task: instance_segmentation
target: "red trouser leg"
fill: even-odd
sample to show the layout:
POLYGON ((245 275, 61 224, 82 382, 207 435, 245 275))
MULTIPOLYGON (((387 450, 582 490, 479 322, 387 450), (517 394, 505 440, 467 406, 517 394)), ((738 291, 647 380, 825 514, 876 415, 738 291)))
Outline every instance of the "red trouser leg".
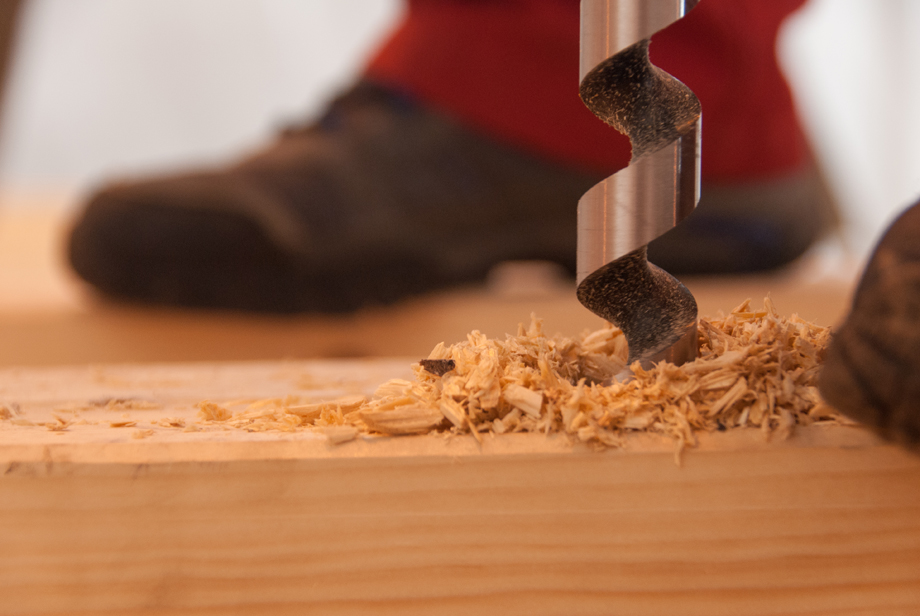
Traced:
MULTIPOLYGON (((428 104, 497 139, 571 166, 609 172, 626 166, 630 156, 628 140, 595 118, 578 99, 579 0, 409 0, 407 17, 367 67, 367 77, 411 93, 428 104)), ((779 26, 787 15, 803 4, 805 0, 703 0, 689 15, 654 37, 650 55, 657 65, 681 79, 699 96, 703 109, 703 180, 728 181, 770 178, 801 166, 807 152, 788 87, 776 62, 775 43, 779 26)))

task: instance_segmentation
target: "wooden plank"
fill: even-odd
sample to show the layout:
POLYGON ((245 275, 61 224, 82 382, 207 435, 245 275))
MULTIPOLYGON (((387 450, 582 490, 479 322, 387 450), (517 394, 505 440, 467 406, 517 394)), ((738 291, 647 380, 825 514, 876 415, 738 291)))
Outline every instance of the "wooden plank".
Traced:
POLYGON ((683 468, 677 468, 669 454, 527 454, 525 441, 519 453, 504 455, 416 456, 409 447, 404 456, 120 464, 31 463, 5 470, 0 520, 5 530, 0 583, 10 613, 204 613, 225 610, 246 614, 314 611, 331 614, 380 613, 636 614, 843 613, 857 608, 867 613, 907 613, 920 607, 920 503, 916 488, 920 470, 915 460, 887 448, 820 448, 690 453, 683 468))
MULTIPOLYGON (((920 460, 854 427, 800 429, 790 441, 766 443, 756 430, 710 434, 676 466, 672 443, 653 437, 630 438, 624 450, 599 452, 540 435, 502 435, 478 444, 470 437, 363 438, 337 446, 318 433, 181 432, 162 429, 147 439, 131 439, 130 431, 90 425, 59 432, 0 424, 0 614, 469 614, 874 614, 920 613, 920 460)), ((157 414, 182 410, 200 397, 272 396, 291 391, 321 396, 368 389, 385 376, 402 376, 404 360, 356 362, 299 362, 211 365, 112 366, 0 371, 0 400, 19 403, 23 417, 39 417, 70 402, 126 393, 161 402, 164 408, 129 411, 142 424, 157 414)), ((81 412, 85 418, 113 413, 102 409, 81 412)))

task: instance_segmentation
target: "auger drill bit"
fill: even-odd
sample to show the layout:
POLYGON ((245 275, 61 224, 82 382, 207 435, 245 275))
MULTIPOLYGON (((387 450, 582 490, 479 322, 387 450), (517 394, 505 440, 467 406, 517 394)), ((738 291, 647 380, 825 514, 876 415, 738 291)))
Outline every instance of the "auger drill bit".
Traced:
POLYGON ((691 10, 698 0, 581 0, 580 98, 595 115, 629 137, 633 151, 629 166, 591 188, 578 202, 577 297, 585 307, 622 329, 629 345, 629 364, 639 360, 644 367, 663 359, 678 364, 697 357, 697 304, 687 288, 669 274, 647 261, 647 244, 679 223, 695 208, 699 198, 699 155, 701 112, 698 99, 686 86, 649 62, 649 37, 691 10))

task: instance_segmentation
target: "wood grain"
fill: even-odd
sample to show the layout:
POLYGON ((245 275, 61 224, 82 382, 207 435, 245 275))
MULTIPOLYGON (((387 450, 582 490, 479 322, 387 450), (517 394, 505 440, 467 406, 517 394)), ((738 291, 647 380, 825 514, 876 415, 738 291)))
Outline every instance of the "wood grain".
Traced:
MULTIPOLYGON (((164 432, 139 441, 116 429, 57 432, 31 428, 0 431, 0 614, 109 614, 462 614, 903 615, 920 613, 920 459, 883 443, 859 428, 800 429, 791 440, 766 444, 755 430, 710 434, 676 466, 671 442, 649 437, 630 438, 625 450, 597 452, 539 435, 505 435, 487 438, 482 446, 469 437, 364 438, 334 447, 319 433, 164 432)), ((361 377, 394 370, 400 362, 290 362, 282 364, 200 365, 39 370, 0 371, 5 401, 18 400, 26 417, 62 403, 62 391, 81 397, 132 389, 180 406, 198 395, 212 397, 229 383, 256 396, 289 388, 310 374, 343 389, 368 387, 361 377)))

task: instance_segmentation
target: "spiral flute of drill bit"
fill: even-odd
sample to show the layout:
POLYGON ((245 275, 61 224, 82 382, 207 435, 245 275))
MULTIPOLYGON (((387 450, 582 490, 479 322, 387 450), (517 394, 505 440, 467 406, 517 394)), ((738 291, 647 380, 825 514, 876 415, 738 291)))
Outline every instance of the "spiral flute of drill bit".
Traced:
POLYGON ((698 99, 685 85, 650 63, 648 52, 650 35, 683 16, 698 0, 581 0, 581 99, 595 115, 629 137, 633 151, 629 166, 591 188, 578 203, 578 298, 587 308, 622 329, 629 345, 629 359, 646 365, 663 360, 681 363, 697 355, 697 304, 688 290, 675 278, 647 261, 646 244, 675 226, 695 208, 699 198, 699 144, 701 113, 698 99))

